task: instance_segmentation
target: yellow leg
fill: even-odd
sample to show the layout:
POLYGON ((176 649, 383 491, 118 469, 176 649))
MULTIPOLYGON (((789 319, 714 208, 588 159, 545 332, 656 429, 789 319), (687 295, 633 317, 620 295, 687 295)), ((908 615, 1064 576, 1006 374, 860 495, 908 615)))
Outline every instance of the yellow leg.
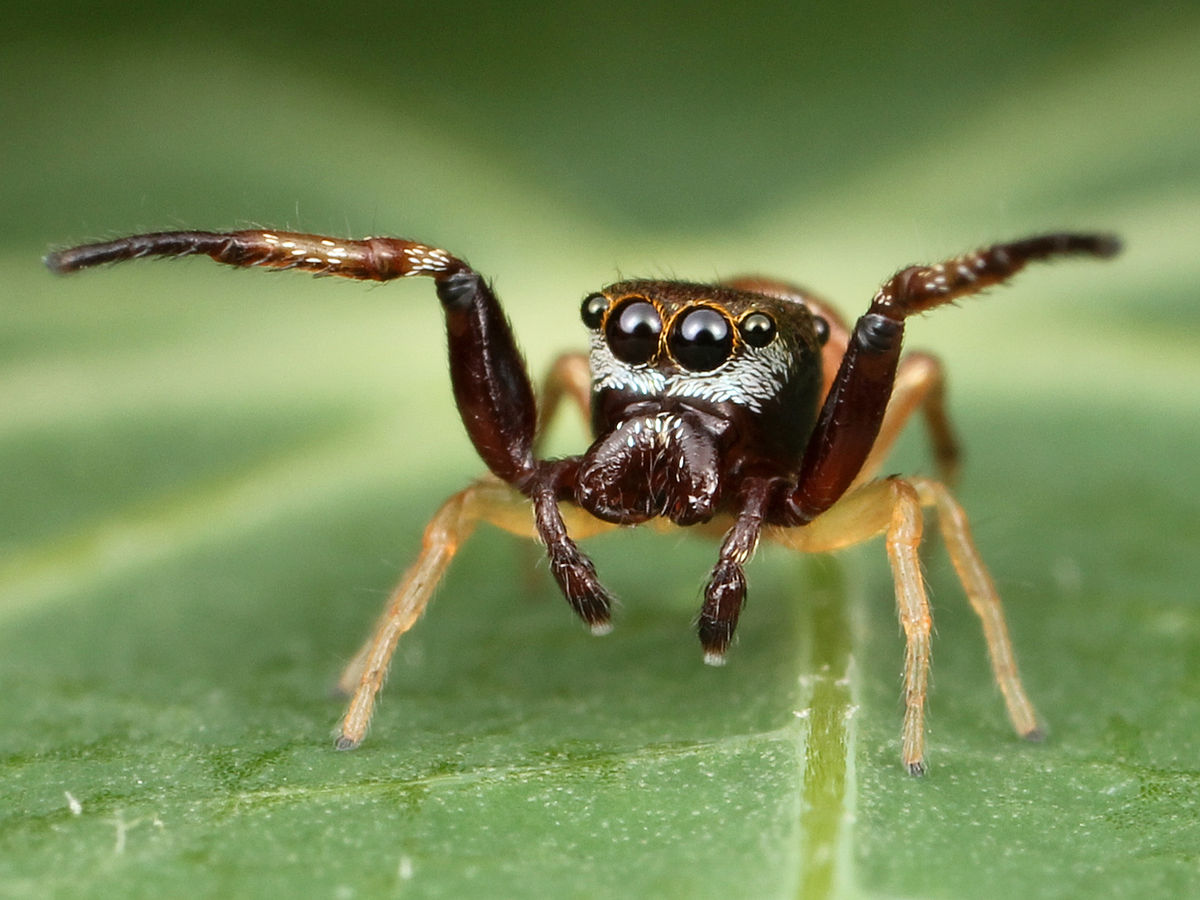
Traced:
POLYGON ((1041 736, 1036 715, 1021 683, 1000 600, 972 539, 964 511, 944 485, 928 479, 890 479, 869 483, 851 491, 831 508, 805 527, 771 529, 767 536, 781 544, 805 552, 828 552, 856 544, 883 533, 893 576, 898 613, 905 636, 904 690, 905 710, 901 739, 903 764, 913 775, 924 772, 924 719, 930 667, 932 620, 918 553, 923 530, 923 507, 937 507, 940 529, 962 585, 983 626, 993 672, 1005 700, 1010 719, 1019 734, 1032 740, 1041 736))
MULTIPOLYGON (((339 690, 353 696, 342 722, 336 742, 337 749, 352 749, 360 744, 366 734, 374 709, 376 696, 383 685, 398 639, 416 623, 457 551, 482 520, 519 536, 536 537, 530 502, 513 489, 490 476, 451 496, 436 513, 425 529, 420 554, 389 597, 386 607, 371 636, 345 668, 338 682, 339 690)), ((574 536, 583 538, 615 527, 586 515, 572 506, 563 509, 565 522, 574 536)))
POLYGON ((477 489, 473 486, 451 497, 438 511, 425 530, 420 556, 390 596, 384 613, 370 639, 349 664, 339 680, 339 686, 345 689, 357 682, 350 705, 344 717, 336 743, 338 750, 357 748, 365 736, 373 713, 376 696, 385 679, 395 647, 400 637, 413 626, 424 610, 432 593, 459 547, 474 529, 479 517, 477 489))
POLYGON ((544 381, 539 402, 539 416, 538 433, 539 443, 542 435, 552 422, 563 400, 568 398, 581 414, 585 428, 590 431, 591 398, 592 382, 589 360, 586 355, 578 353, 561 354, 555 359, 544 381))
POLYGON ((999 595, 973 541, 965 512, 946 487, 938 482, 926 479, 913 479, 912 483, 925 506, 936 506, 941 533, 954 566, 974 610, 981 620, 994 676, 1004 698, 1010 720, 1019 735, 1031 740, 1040 740, 1043 736, 1034 708, 1023 688, 999 595))
POLYGON ((904 673, 905 712, 902 733, 902 761, 911 774, 922 774, 924 770, 924 717, 930 660, 932 620, 920 567, 918 551, 922 533, 922 517, 919 497, 912 486, 900 479, 887 479, 870 483, 854 490, 806 526, 792 529, 780 528, 768 532, 771 539, 805 552, 828 552, 863 542, 879 534, 885 534, 887 550, 892 569, 898 611, 906 642, 904 673))
POLYGON ((892 569, 898 613, 906 641, 903 683, 905 711, 902 729, 902 762, 912 775, 924 774, 924 721, 931 653, 932 618, 920 567, 919 550, 923 525, 920 503, 916 492, 907 482, 893 480, 892 513, 886 537, 887 552, 892 569))

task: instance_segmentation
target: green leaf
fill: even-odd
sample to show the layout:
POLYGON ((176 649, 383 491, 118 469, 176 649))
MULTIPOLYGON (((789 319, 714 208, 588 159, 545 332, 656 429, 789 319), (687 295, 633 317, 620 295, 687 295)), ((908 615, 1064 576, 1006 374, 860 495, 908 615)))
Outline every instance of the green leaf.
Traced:
MULTIPOLYGON (((13 213, 0 230, 0 482, 0 896, 402 896, 929 897, 1187 896, 1200 891, 1200 562, 1199 282, 1196 15, 1132 22, 1115 3, 1084 34, 1040 10, 1009 19, 997 9, 910 21, 893 12, 809 24, 811 40, 766 52, 763 35, 789 35, 802 24, 748 8, 730 25, 651 7, 639 25, 536 17, 521 27, 535 54, 511 54, 514 13, 463 12, 457 46, 413 34, 432 12, 363 8, 371 32, 316 40, 313 22, 248 23, 237 40, 204 29, 103 35, 86 20, 43 39, 44 23, 15 28, 0 71, 5 138, 0 190, 13 213), (464 547, 424 621, 402 639, 372 734, 355 753, 334 753, 330 735, 343 705, 328 690, 363 638, 440 501, 480 471, 449 397, 440 316, 428 284, 380 287, 219 270, 205 261, 131 265, 56 281, 36 263, 46 245, 154 226, 234 227, 249 219, 334 232, 393 232, 442 243, 494 278, 536 373, 581 341, 577 299, 621 270, 704 279, 753 269, 810 284, 853 316, 894 268, 1029 231, 1067 226, 1113 228, 1129 245, 1118 261, 1030 268, 1011 286, 913 323, 909 341, 947 361, 952 414, 968 451, 960 495, 1004 600, 1026 683, 1051 732, 1044 745, 1023 744, 1010 733, 974 617, 936 538, 924 557, 937 620, 927 777, 910 779, 899 766, 901 640, 880 542, 815 560, 764 547, 750 569, 751 596, 728 667, 703 667, 691 626, 715 546, 692 536, 624 531, 588 543, 604 579, 623 600, 615 633, 596 641, 577 625, 530 546, 485 528, 464 547)), ((903 441, 889 470, 930 470, 919 432, 903 441)), ((574 421, 553 432, 555 450, 571 453, 586 439, 574 421)), ((243 18, 218 3, 212 22, 243 18)))

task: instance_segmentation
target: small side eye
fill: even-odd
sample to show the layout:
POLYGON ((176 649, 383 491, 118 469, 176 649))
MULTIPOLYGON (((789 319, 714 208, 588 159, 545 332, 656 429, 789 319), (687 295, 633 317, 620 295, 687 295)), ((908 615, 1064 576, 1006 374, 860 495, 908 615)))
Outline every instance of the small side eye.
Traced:
POLYGON ((663 326, 658 311, 648 300, 634 297, 621 302, 608 317, 605 334, 609 347, 616 358, 630 365, 646 364, 657 354, 660 334, 663 326))
POLYGON ((709 371, 722 365, 731 355, 733 346, 733 335, 730 323, 726 317, 716 310, 708 307, 698 307, 681 314, 673 325, 668 341, 671 354, 684 367, 693 371, 709 371))
POLYGON ((830 328, 827 320, 824 317, 813 315, 813 328, 819 344, 823 346, 827 343, 830 335, 830 328))
POLYGON ((608 308, 609 300, 602 294, 596 293, 585 298, 581 307, 581 315, 584 325, 588 328, 594 330, 599 329, 603 321, 604 314, 608 308))
POLYGON ((749 346, 758 348, 766 346, 773 340, 776 334, 776 326, 771 317, 764 313, 755 311, 743 317, 739 324, 739 328, 742 338, 749 346))

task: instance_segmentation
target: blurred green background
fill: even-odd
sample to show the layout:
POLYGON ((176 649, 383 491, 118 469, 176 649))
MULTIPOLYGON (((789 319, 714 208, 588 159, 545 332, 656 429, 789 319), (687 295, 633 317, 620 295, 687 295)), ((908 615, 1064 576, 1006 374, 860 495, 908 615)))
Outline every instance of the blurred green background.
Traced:
MULTIPOLYGON (((1184 3, 843 4, 389 4, 254 6, 217 1, 181 10, 160 4, 62 3, 6 12, 0 51, 0 877, 0 896, 674 896, 835 897, 1183 896, 1200 891, 1199 395, 1200 391, 1200 8, 1184 3), (45 248, 146 229, 253 225, 353 235, 390 232, 445 246, 494 279, 536 374, 561 350, 582 347, 578 298, 622 274, 715 278, 755 271, 807 283, 854 315, 891 271, 1000 238, 1056 228, 1112 229, 1128 241, 1120 260, 1029 269, 1014 285, 913 323, 908 340, 943 356, 967 458, 960 494, 1007 605, 1018 654, 1052 739, 1036 748, 1013 740, 989 676, 979 631, 936 539, 926 557, 937 622, 928 778, 909 780, 898 767, 900 645, 882 545, 806 562, 767 548, 754 563, 740 641, 724 671, 702 667, 690 624, 715 547, 675 535, 617 534, 588 546, 623 605, 613 636, 590 641, 521 543, 483 530, 463 552, 425 621, 403 640, 373 734, 356 754, 334 754, 326 737, 342 707, 326 690, 367 629, 438 502, 479 470, 449 399, 440 316, 429 285, 366 286, 223 270, 204 261, 135 265, 55 280, 38 263, 45 248)), ((898 449, 895 471, 930 471, 919 433, 898 449)), ((558 452, 577 450, 585 437, 569 419, 552 436, 558 452)))

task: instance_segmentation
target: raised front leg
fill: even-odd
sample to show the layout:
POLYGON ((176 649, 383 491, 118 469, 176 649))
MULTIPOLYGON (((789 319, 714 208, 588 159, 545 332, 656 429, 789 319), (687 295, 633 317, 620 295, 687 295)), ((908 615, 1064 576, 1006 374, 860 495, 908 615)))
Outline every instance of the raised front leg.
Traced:
POLYGON ((219 262, 240 267, 292 269, 359 280, 380 281, 425 275, 434 278, 446 319, 452 387, 465 428, 483 460, 498 477, 526 491, 535 468, 532 450, 537 416, 532 388, 509 325, 493 292, 478 273, 446 251, 409 240, 378 237, 352 241, 318 235, 259 230, 222 233, 187 231, 146 234, 54 252, 44 262, 55 272, 66 273, 101 264, 153 256, 172 257, 204 254, 219 262))
POLYGON ((782 519, 796 525, 806 523, 834 504, 852 484, 874 445, 892 389, 900 355, 906 317, 925 312, 1009 279, 1029 262, 1067 255, 1113 256, 1120 248, 1115 238, 1105 235, 1051 234, 988 247, 932 266, 912 266, 897 273, 878 290, 867 313, 857 321, 837 375, 829 391, 803 458, 796 487, 786 499, 782 519))
MULTIPOLYGON (((445 316, 452 387, 462 421, 479 455, 494 474, 534 499, 537 510, 536 527, 550 557, 552 571, 570 604, 597 634, 607 631, 611 599, 596 578, 593 566, 568 537, 556 502, 563 494, 562 479, 573 480, 576 461, 540 462, 533 457, 538 413, 527 371, 497 298, 482 277, 467 264, 443 250, 409 240, 379 237, 348 241, 319 235, 260 230, 222 233, 188 231, 145 234, 56 252, 46 257, 46 265, 56 272, 67 273, 102 264, 153 256, 174 257, 202 254, 227 265, 298 270, 373 282, 423 275, 434 279, 445 316)), ((355 714, 350 719, 365 723, 365 714, 355 714)))

